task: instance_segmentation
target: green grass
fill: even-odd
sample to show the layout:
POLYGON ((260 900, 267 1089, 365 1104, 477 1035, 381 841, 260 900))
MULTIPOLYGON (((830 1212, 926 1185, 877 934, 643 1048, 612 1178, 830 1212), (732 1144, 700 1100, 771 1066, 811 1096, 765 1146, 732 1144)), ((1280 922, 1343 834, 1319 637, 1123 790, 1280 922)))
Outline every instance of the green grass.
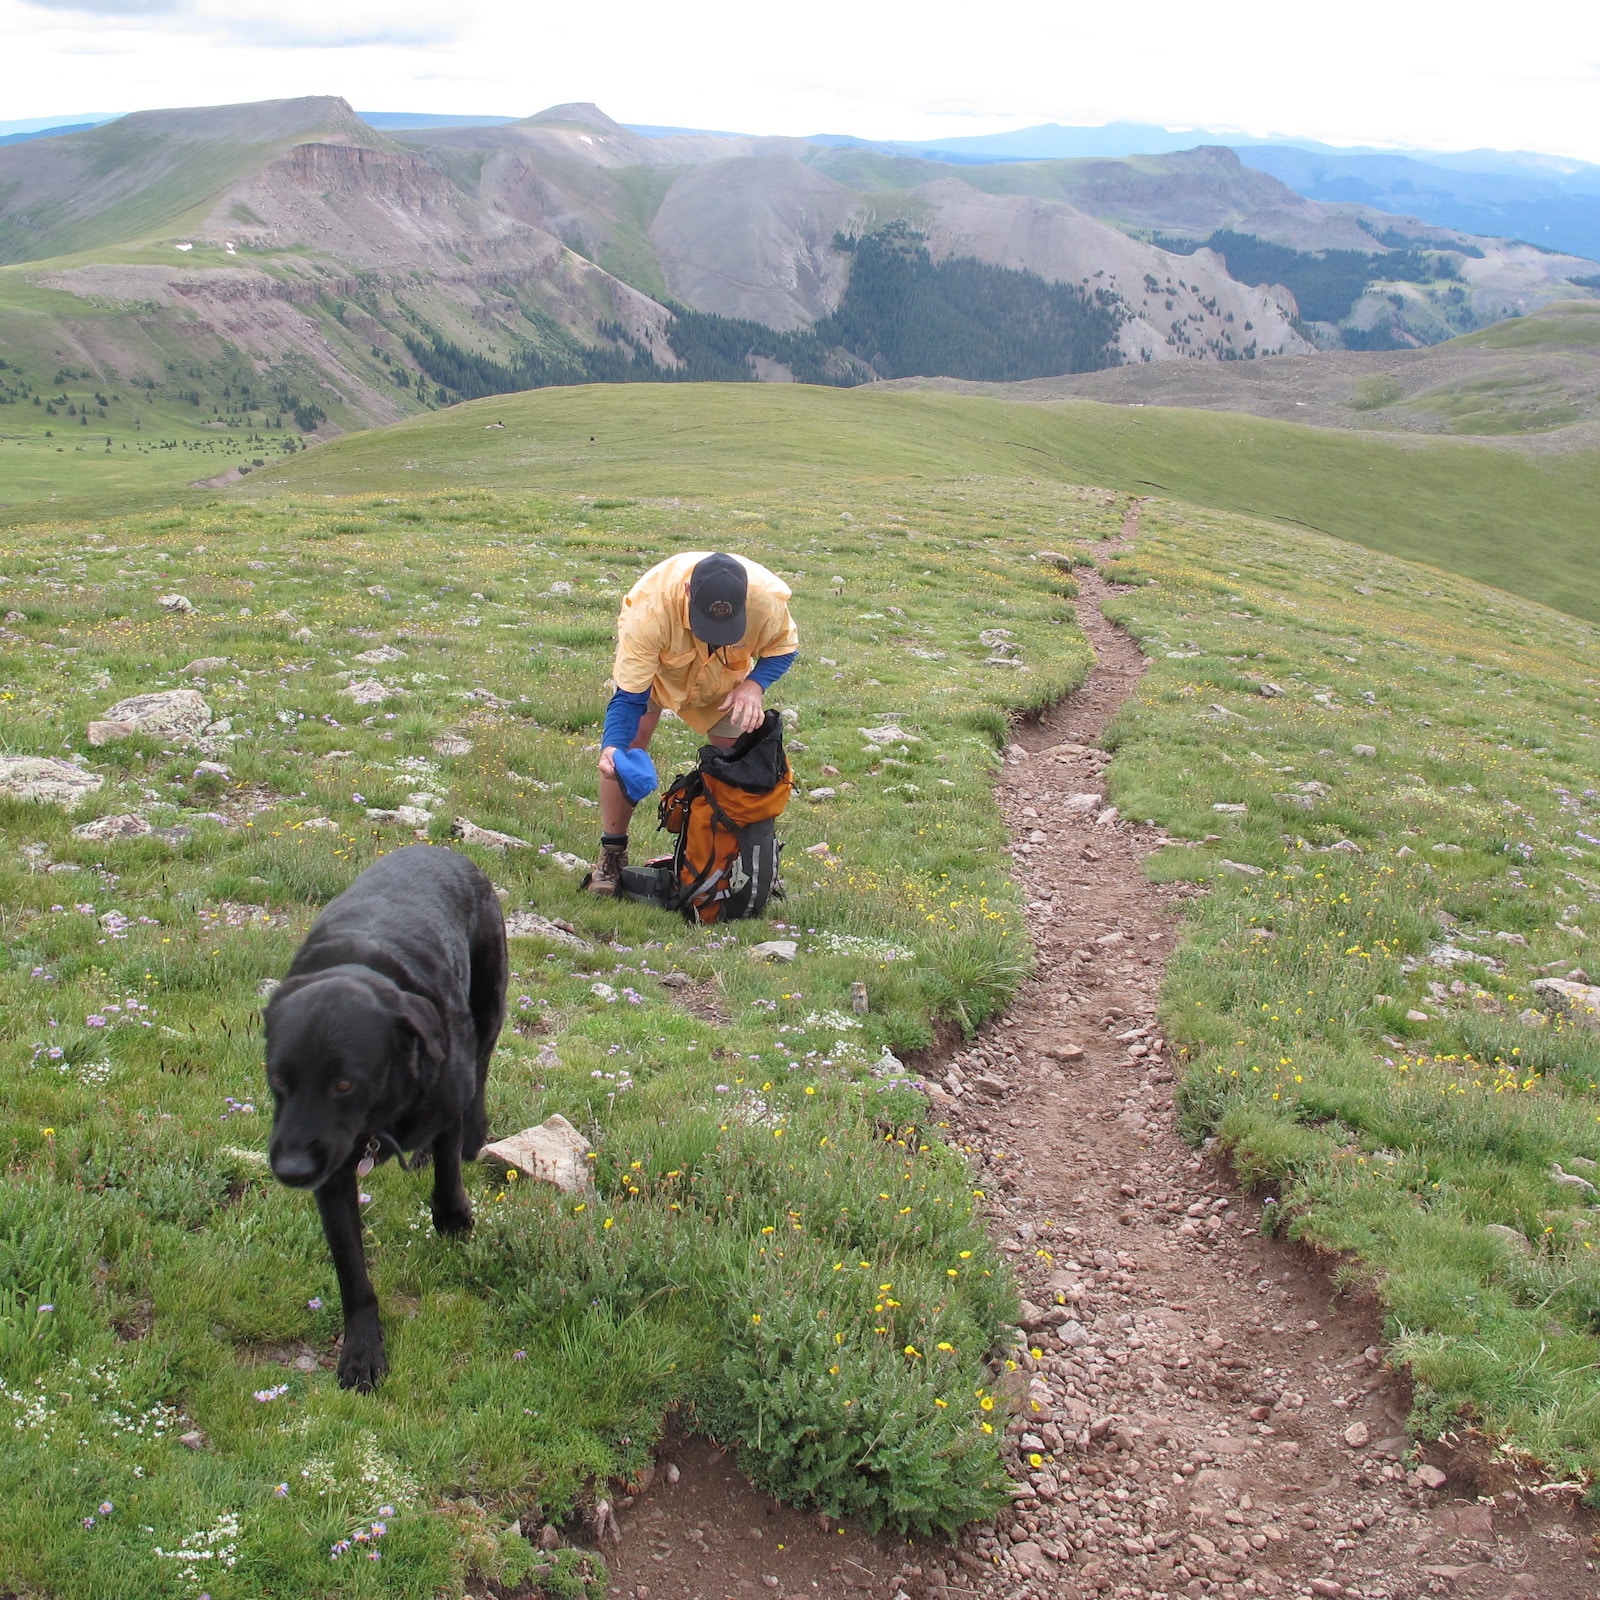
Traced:
MULTIPOLYGON (((880 1063, 1000 1008, 1030 959, 990 783, 1008 705, 1044 705, 1080 680, 1089 659, 1046 545, 1087 558, 1120 526, 1126 498, 1068 479, 1098 409, 1034 412, 920 396, 704 390, 563 391, 486 403, 319 450, 245 499, 9 532, 1 557, 10 635, 0 699, 9 750, 82 753, 106 784, 75 816, 13 802, 0 811, 0 931, 7 942, 0 1103, 0 1420, 16 1423, 0 1471, 0 1566, 13 1584, 72 1597, 432 1596, 468 1581, 522 1581, 542 1558, 509 1528, 567 1516, 639 1470, 669 1408, 741 1446, 742 1464, 786 1498, 912 1532, 983 1515, 998 1493, 990 1363, 1014 1290, 923 1096, 880 1063), (426 1179, 382 1168, 367 1216, 393 1371, 376 1397, 351 1396, 292 1358, 331 1350, 337 1297, 312 1207, 265 1176, 257 982, 282 971, 318 906, 408 831, 366 815, 417 794, 440 840, 457 814, 531 841, 484 862, 511 902, 572 920, 595 949, 516 942, 511 1016, 491 1081, 497 1132, 562 1112, 595 1140, 597 1194, 581 1203, 473 1172, 480 1227, 468 1245, 437 1241, 426 1226, 426 1179), (593 765, 613 614, 643 564, 683 546, 734 547, 773 564, 793 582, 805 651, 777 700, 795 709, 798 776, 840 792, 785 816, 789 895, 771 923, 711 932, 582 896, 553 852, 594 850, 593 765), (221 779, 151 739, 86 748, 85 722, 208 654, 229 658, 204 691, 230 728, 221 779), (84 816, 134 810, 192 836, 95 845, 70 833, 84 816), (1012 630, 1029 671, 986 669, 980 630, 1012 630), (387 1523, 379 1569, 330 1550, 376 1519, 387 1523), (757 965, 746 947, 781 930, 801 943, 794 966, 757 965), (164 1557, 207 1538, 233 1547, 234 1567, 164 1557), (358 708, 341 692, 350 675, 381 679, 393 698, 358 708), (890 718, 915 737, 877 752, 859 730, 890 718), (197 609, 174 618, 154 599, 176 589, 197 609), (845 1004, 857 979, 872 997, 864 1019, 845 1004), (406 652, 385 664, 354 660, 381 643, 406 652), (445 731, 473 742, 462 756, 434 750, 445 731)), ((1600 1157, 1600 1037, 1522 1020, 1537 967, 1589 960, 1600 884, 1594 627, 1520 599, 1317 534, 1154 500, 1124 577, 1155 578, 1114 603, 1156 663, 1113 730, 1116 803, 1203 843, 1157 856, 1153 873, 1207 881, 1167 980, 1165 1026, 1188 1054, 1183 1111, 1193 1134, 1216 1134, 1280 1221, 1372 1282, 1418 1383, 1419 1425, 1475 1421, 1563 1472, 1596 1473, 1600 1286, 1587 1198, 1548 1175, 1600 1157), (1486 1224, 1517 1229, 1529 1251, 1513 1254, 1486 1224)), ((657 750, 667 774, 691 758, 683 729, 657 750)), ((1098 447, 1170 438, 1139 419, 1098 447)))
MULTIPOLYGON (((0 1567, 14 1585, 69 1597, 417 1595, 525 1573, 539 1558, 509 1527, 564 1519, 640 1469, 670 1407, 742 1445, 746 1468, 787 1497, 891 1529, 932 1530, 986 1514, 1000 1495, 988 1358, 1015 1300, 960 1161, 940 1143, 922 1098, 882 1055, 928 1046, 941 1019, 971 1028, 1004 1002, 1029 960, 990 783, 1007 703, 1055 699, 1088 665, 1061 573, 1032 561, 1007 500, 903 485, 843 500, 776 496, 682 506, 482 494, 287 501, 12 533, 2 556, 11 643, 0 689, 8 749, 83 752, 106 784, 76 815, 11 801, 0 810, 0 930, 4 936, 0 1226, 0 1567), (331 1350, 338 1296, 312 1205, 266 1175, 257 983, 283 971, 317 908, 377 854, 413 837, 366 814, 429 793, 437 840, 458 814, 529 840, 530 849, 482 858, 511 903, 569 919, 597 942, 592 953, 516 940, 510 1017, 491 1078, 492 1125, 503 1134, 561 1111, 594 1139, 597 1194, 583 1202, 471 1172, 480 1227, 468 1245, 438 1241, 427 1224, 427 1179, 386 1166, 371 1178, 371 1254, 390 1335, 391 1375, 375 1397, 355 1397, 292 1358, 331 1350), (612 622, 626 582, 654 556, 704 540, 775 563, 794 583, 807 649, 779 701, 799 712, 793 759, 804 782, 838 787, 835 801, 796 801, 784 823, 789 895, 770 922, 702 932, 641 906, 596 903, 552 854, 594 852, 593 767, 612 622), (209 752, 231 775, 195 775, 201 754, 142 738, 88 750, 84 724, 124 694, 176 682, 188 660, 227 656, 203 690, 232 733, 209 752), (84 817, 133 810, 194 835, 99 845, 71 834, 84 817), (1013 631, 1030 670, 997 673, 977 634, 994 625, 1013 631), (381 1577, 332 1546, 384 1520, 381 1577), (794 966, 756 964, 747 945, 788 930, 803 946, 794 966), (232 1569, 163 1558, 204 1536, 234 1547, 232 1569), (363 709, 341 693, 350 676, 381 678, 395 698, 363 709), (908 737, 879 752, 859 732, 888 716, 908 737), (473 741, 469 755, 440 756, 432 741, 448 730, 473 741), (175 589, 197 608, 175 619, 154 600, 175 589), (687 1002, 658 979, 674 969, 696 980, 687 1002), (383 665, 354 659, 382 642, 406 653, 383 665), (870 1014, 851 1014, 852 982, 867 983, 870 1014)), ((1055 527, 1089 542, 1119 524, 1113 496, 1050 499, 1055 527)), ((688 766, 693 741, 680 726, 657 751, 666 774, 688 766)))
POLYGON ((1546 306, 1534 315, 1510 318, 1461 338, 1459 343, 1502 349, 1545 348, 1566 346, 1587 347, 1600 344, 1600 300, 1574 300, 1546 306))
POLYGON ((511 488, 531 481, 596 494, 671 496, 737 492, 781 478, 804 489, 869 488, 891 477, 947 482, 972 477, 1107 485, 1310 527, 1388 554, 1429 563, 1589 618, 1600 619, 1600 574, 1593 557, 1593 506, 1600 495, 1600 453, 1589 450, 1535 457, 1455 440, 1398 440, 1222 413, 1070 403, 1041 406, 919 392, 699 385, 572 389, 493 398, 377 432, 348 436, 252 483, 248 493, 349 493, 384 482, 422 490, 471 485, 511 488), (484 429, 495 418, 507 421, 506 431, 484 429))
POLYGON ((1501 594, 1337 545, 1162 507, 1124 573, 1154 579, 1113 606, 1156 662, 1113 730, 1112 798, 1204 845, 1163 851, 1152 871, 1209 885, 1168 974, 1163 1014, 1190 1057, 1182 1098, 1190 1132, 1217 1135, 1246 1180, 1272 1197, 1268 1223, 1343 1259, 1345 1277, 1370 1282, 1386 1308, 1394 1355, 1417 1379, 1417 1426, 1435 1434, 1467 1414, 1506 1446, 1585 1479, 1600 1471, 1600 1276, 1598 1196, 1554 1181, 1554 1167, 1589 1175, 1600 1152, 1600 1033, 1539 1020, 1530 987, 1540 973, 1596 963, 1600 876, 1595 630, 1501 594), (1486 1229, 1510 1228, 1523 1254, 1486 1229))

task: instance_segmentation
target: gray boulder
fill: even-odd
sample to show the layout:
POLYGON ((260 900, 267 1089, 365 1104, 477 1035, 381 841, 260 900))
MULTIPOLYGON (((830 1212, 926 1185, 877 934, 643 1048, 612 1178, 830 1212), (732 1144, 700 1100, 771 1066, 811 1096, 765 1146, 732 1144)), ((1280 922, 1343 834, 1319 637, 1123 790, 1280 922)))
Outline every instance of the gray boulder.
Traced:
POLYGON ((104 782, 102 777, 59 758, 0 754, 0 794, 14 798, 74 806, 86 795, 97 791, 104 782))
POLYGON ((185 745, 199 740, 213 720, 211 709, 203 696, 195 689, 174 689, 129 697, 108 708, 101 719, 89 724, 88 735, 91 745, 101 745, 115 739, 142 733, 185 745))

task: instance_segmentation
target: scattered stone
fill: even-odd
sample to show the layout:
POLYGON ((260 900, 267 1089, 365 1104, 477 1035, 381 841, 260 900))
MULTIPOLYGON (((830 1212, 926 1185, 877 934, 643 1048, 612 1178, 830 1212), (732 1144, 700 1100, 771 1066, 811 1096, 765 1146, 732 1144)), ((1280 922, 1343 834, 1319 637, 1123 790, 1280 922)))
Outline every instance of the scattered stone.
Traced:
POLYGON ((456 733, 445 733, 436 737, 432 742, 432 746, 436 753, 443 756, 463 756, 471 753, 473 746, 472 741, 456 733))
POLYGON ((1600 1032, 1600 987, 1565 979, 1545 978, 1535 980, 1531 987, 1535 998, 1546 1011, 1568 1022, 1600 1032))
POLYGON ((158 597, 157 604, 164 609, 172 613, 181 615, 194 612, 195 608, 187 598, 180 594, 173 593, 158 597))
POLYGON ((1413 1007, 1406 1012, 1406 1021, 1414 1023, 1425 1023, 1431 1020, 1429 1014, 1413 1007))
POLYGON ((758 943, 750 948, 749 955, 756 961, 792 963, 797 957, 798 951, 797 940, 779 939, 758 943))
POLYGON ((192 661, 181 669, 182 675, 197 677, 209 677, 230 668, 231 664, 228 658, 218 657, 204 657, 192 661))
POLYGON ((1565 1172, 1560 1163, 1554 1163, 1547 1174, 1550 1179, 1558 1184, 1588 1193, 1596 1193, 1596 1186, 1588 1180, 1578 1175, 1565 1172))
POLYGON ((231 778, 232 774, 230 769, 222 763, 206 760, 197 764, 193 771, 192 777, 215 776, 225 779, 231 778))
POLYGON ((478 1161, 503 1169, 513 1169, 537 1181, 550 1183, 563 1193, 581 1193, 592 1189, 591 1144, 566 1118, 556 1113, 541 1124, 485 1146, 478 1154, 478 1161))
POLYGON ((1212 807, 1213 812, 1227 814, 1246 814, 1249 806, 1241 803, 1214 803, 1212 807))
POLYGON ((175 689, 133 696, 118 702, 103 713, 102 719, 90 723, 88 729, 89 743, 97 746, 118 738, 144 734, 181 744, 199 741, 213 720, 211 709, 202 695, 194 689, 175 689))
POLYGON ((1447 1474, 1435 1465, 1425 1464, 1417 1468, 1413 1476, 1416 1483, 1423 1488, 1437 1491, 1447 1483, 1447 1474))
POLYGON ((375 679, 351 681, 341 692, 354 701, 358 705, 371 705, 380 704, 399 695, 402 691, 389 689, 375 679))
MULTIPOLYGON (((451 836, 466 843, 475 844, 497 851, 503 851, 509 848, 530 848, 528 841, 494 830, 481 827, 464 817, 457 817, 452 825, 451 836)), ((586 869, 589 864, 573 857, 586 869)))
POLYGON ((407 653, 391 645, 385 644, 357 654, 352 659, 370 665, 380 665, 407 658, 407 653))
POLYGON ((812 802, 819 802, 835 798, 838 792, 834 787, 823 786, 807 790, 807 799, 812 802))
POLYGON ((869 1013, 869 999, 867 987, 864 981, 852 981, 851 988, 851 1010, 854 1015, 864 1016, 869 1013))
POLYGON ((586 859, 571 852, 559 851, 550 853, 546 859, 566 870, 571 871, 588 871, 593 863, 586 859))
POLYGON ((1533 1247, 1523 1233, 1519 1230, 1503 1224, 1488 1224, 1483 1227, 1485 1232, 1508 1246, 1514 1253, 1524 1256, 1533 1256, 1533 1247))
POLYGON ((106 841, 136 838, 150 834, 153 830, 152 825, 137 814, 123 813, 106 815, 78 825, 72 829, 73 837, 85 840, 106 841))
POLYGON ((103 784, 103 778, 61 758, 0 754, 0 794, 12 798, 74 806, 86 795, 97 791, 103 784))
POLYGON ((857 731, 868 741, 869 745, 878 747, 903 743, 907 744, 921 742, 920 736, 908 733, 896 724, 892 723, 873 728, 861 728, 857 731))
POLYGON ((1257 693, 1263 697, 1277 697, 1285 694, 1283 688, 1275 683, 1269 682, 1263 682, 1257 686, 1257 693))
POLYGON ((1356 1421, 1347 1426, 1343 1431, 1342 1437, 1346 1445, 1353 1449, 1358 1449, 1368 1444, 1370 1439, 1370 1430, 1368 1424, 1363 1421, 1356 1421))
POLYGON ((506 933, 509 938, 526 937, 543 938, 575 949, 587 951, 594 947, 567 924, 554 920, 528 910, 512 912, 505 920, 506 933))
POLYGON ((1263 875, 1265 870, 1257 865, 1237 862, 1224 857, 1219 864, 1224 870, 1251 877, 1263 875))
POLYGON ((1369 758, 1376 757, 1378 752, 1375 746, 1364 744, 1354 744, 1352 748, 1352 754, 1358 757, 1369 758))
POLYGON ((1459 855, 1463 853, 1463 847, 1449 843, 1439 843, 1431 847, 1433 852, 1451 855, 1459 855))
POLYGON ((266 978, 259 981, 256 987, 256 995, 264 1000, 270 998, 280 985, 281 980, 274 978, 266 978))

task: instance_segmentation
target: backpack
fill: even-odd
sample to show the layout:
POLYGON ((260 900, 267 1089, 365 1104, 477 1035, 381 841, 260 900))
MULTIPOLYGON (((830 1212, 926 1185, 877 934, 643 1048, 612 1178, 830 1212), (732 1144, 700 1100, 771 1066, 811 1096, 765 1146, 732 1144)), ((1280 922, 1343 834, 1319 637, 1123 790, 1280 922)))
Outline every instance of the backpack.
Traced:
POLYGON ((783 747, 781 717, 768 710, 761 726, 744 735, 731 748, 701 747, 697 768, 673 780, 659 804, 659 826, 677 837, 673 855, 624 872, 623 892, 681 911, 687 921, 705 924, 760 916, 773 893, 782 894, 778 873, 781 845, 775 837, 775 821, 789 803, 793 776, 783 747))

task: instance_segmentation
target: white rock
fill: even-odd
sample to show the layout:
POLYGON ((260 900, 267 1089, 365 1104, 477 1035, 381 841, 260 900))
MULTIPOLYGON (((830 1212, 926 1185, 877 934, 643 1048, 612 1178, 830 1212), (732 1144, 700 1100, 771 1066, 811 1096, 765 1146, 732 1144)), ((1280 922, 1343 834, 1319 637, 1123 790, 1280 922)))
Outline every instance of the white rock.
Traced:
POLYGON ((1252 864, 1242 863, 1225 858, 1219 863, 1224 870, 1251 877, 1263 875, 1265 869, 1252 864))
POLYGON ((457 817, 452 827, 452 836, 465 842, 472 843, 499 851, 509 848, 529 848, 528 841, 494 830, 481 827, 464 817, 457 817))
POLYGON ((175 689, 134 696, 121 700, 104 712, 101 720, 90 724, 89 737, 92 744, 104 743, 108 739, 142 733, 185 745, 202 737, 213 719, 211 708, 199 692, 192 689, 175 689))
POLYGON ((13 798, 73 806, 86 795, 100 789, 105 779, 60 758, 0 754, 0 794, 13 798))
POLYGON ((919 736, 907 732, 894 723, 878 727, 857 729, 861 736, 874 746, 884 746, 892 744, 921 742, 919 736))
POLYGON ((798 945, 796 940, 779 939, 760 943, 751 947, 749 953, 753 959, 769 962, 794 962, 798 953, 798 945))
POLYGON ((86 840, 105 841, 140 837, 153 831, 151 824, 134 813, 105 815, 72 828, 73 837, 86 840))
POLYGON ((432 746, 438 754, 446 756, 459 756, 469 754, 473 748, 472 741, 458 734, 452 733, 438 735, 432 742, 432 746))
POLYGON ((588 871, 594 863, 571 852, 560 851, 551 853, 547 858, 553 863, 569 871, 588 871))
POLYGON ((550 1183, 563 1193, 584 1193, 593 1189, 592 1167, 589 1160, 593 1147, 564 1117, 556 1113, 543 1123, 485 1146, 478 1154, 479 1161, 504 1169, 512 1168, 534 1180, 550 1183))
POLYGON ((1370 1439, 1370 1429, 1364 1421, 1356 1421, 1344 1429, 1342 1436, 1346 1445, 1354 1449, 1358 1449, 1366 1445, 1370 1439))
POLYGON ((350 682, 341 692, 350 698, 358 705, 367 705, 380 704, 398 695, 401 691, 388 688, 376 680, 367 679, 350 682))
POLYGON ((1355 744, 1352 748, 1352 753, 1358 757, 1369 758, 1377 756, 1377 747, 1365 744, 1355 744))
POLYGON ((586 951, 592 948, 589 941, 550 919, 529 910, 520 910, 507 915, 505 924, 507 937, 541 938, 586 951))
POLYGON ((1579 983, 1564 979, 1538 979, 1531 985, 1535 998, 1545 1010, 1574 1024, 1600 1032, 1600 986, 1579 983))
POLYGON ((1239 803, 1214 803, 1212 808, 1214 812, 1226 814, 1245 814, 1248 810, 1247 805, 1239 803))
POLYGON ((157 604, 166 610, 175 614, 185 614, 193 612, 195 608, 188 599, 180 594, 173 593, 158 597, 157 604))
POLYGON ((357 654, 352 658, 356 661, 372 665, 379 665, 394 661, 406 659, 406 653, 391 645, 385 644, 357 654))
POLYGON ((192 661, 181 669, 182 675, 198 677, 208 677, 228 669, 231 664, 228 658, 218 657, 204 657, 192 661))
POLYGON ((811 789, 806 792, 807 799, 812 802, 818 802, 835 798, 838 792, 836 788, 825 786, 811 789))

